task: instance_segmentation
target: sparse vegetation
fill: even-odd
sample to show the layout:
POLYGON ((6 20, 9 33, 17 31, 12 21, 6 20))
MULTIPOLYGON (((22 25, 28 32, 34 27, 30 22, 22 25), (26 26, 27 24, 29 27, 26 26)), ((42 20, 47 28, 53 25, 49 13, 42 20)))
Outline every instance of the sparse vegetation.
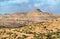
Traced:
MULTIPOLYGON (((36 24, 26 25, 27 26, 21 27, 21 28, 2 28, 0 29, 0 37, 1 39, 60 39, 60 27, 59 26, 58 27, 56 27, 56 24, 54 25, 54 27, 53 26, 50 26, 55 23, 55 21, 53 23, 51 22, 51 25, 50 22, 42 22, 42 23, 36 23, 36 24), (52 29, 51 27, 53 27, 52 29), (49 25, 49 26, 48 26, 49 25), (51 29, 50 28, 51 28, 51 29)), ((58 23, 57 21, 56 23, 58 23)), ((59 24, 58 24, 59 25, 59 24)))
POLYGON ((44 13, 38 10, 33 11, 28 13, 23 13, 23 14, 21 13, 17 13, 8 15, 0 16, 1 17, 0 22, 0 39, 60 39, 60 17, 56 16, 52 14, 46 13, 44 13), (2 18, 3 18, 3 19, 2 20, 2 18), (58 20, 58 18, 59 18, 59 19, 58 20))

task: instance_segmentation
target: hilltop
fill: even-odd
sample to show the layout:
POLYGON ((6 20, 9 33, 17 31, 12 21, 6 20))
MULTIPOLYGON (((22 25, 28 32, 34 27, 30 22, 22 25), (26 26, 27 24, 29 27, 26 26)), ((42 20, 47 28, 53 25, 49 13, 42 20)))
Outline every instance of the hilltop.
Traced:
POLYGON ((36 23, 43 22, 55 19, 60 18, 60 16, 58 15, 53 14, 51 13, 43 12, 39 9, 35 9, 37 10, 34 10, 30 12, 23 13, 22 11, 22 13, 18 12, 20 13, 15 13, 7 15, 0 15, 0 27, 6 27, 10 28, 11 26, 11 28, 24 26, 25 25, 31 24, 34 23, 32 24, 36 23))
POLYGON ((30 12, 23 12, 25 13, 22 12, 16 13, 5 15, 0 15, 0 39, 60 39, 60 15, 53 14, 51 13, 43 12, 39 9, 35 9, 37 10, 34 10, 30 12))

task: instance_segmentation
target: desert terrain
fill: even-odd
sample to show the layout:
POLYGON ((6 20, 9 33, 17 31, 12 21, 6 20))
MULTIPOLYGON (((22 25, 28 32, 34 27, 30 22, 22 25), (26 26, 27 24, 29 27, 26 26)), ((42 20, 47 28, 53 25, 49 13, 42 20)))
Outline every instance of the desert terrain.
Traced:
POLYGON ((30 12, 26 12, 22 13, 24 12, 19 12, 11 14, 0 15, 0 39, 60 39, 60 15, 56 14, 49 13, 47 12, 43 12, 39 9, 36 9, 30 12))

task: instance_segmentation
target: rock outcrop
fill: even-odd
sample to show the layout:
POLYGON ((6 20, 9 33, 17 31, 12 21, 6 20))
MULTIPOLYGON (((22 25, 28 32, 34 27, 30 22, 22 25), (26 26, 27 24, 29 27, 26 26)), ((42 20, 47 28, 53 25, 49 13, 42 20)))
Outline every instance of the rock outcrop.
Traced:
POLYGON ((11 28, 19 27, 31 24, 34 23, 32 24, 37 23, 47 21, 55 19, 60 18, 60 16, 53 14, 45 12, 43 12, 39 9, 37 9, 31 12, 21 13, 16 13, 8 15, 0 15, 0 27, 11 28))

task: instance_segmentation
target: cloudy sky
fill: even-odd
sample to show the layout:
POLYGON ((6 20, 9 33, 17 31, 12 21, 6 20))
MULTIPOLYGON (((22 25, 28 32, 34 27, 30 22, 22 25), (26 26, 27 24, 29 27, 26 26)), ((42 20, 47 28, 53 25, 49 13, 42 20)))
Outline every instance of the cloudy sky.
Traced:
POLYGON ((33 10, 38 8, 42 10, 44 12, 49 12, 54 13, 58 14, 56 13, 60 14, 60 0, 0 0, 0 13, 5 14, 3 13, 8 13, 21 12, 25 12, 33 10))

